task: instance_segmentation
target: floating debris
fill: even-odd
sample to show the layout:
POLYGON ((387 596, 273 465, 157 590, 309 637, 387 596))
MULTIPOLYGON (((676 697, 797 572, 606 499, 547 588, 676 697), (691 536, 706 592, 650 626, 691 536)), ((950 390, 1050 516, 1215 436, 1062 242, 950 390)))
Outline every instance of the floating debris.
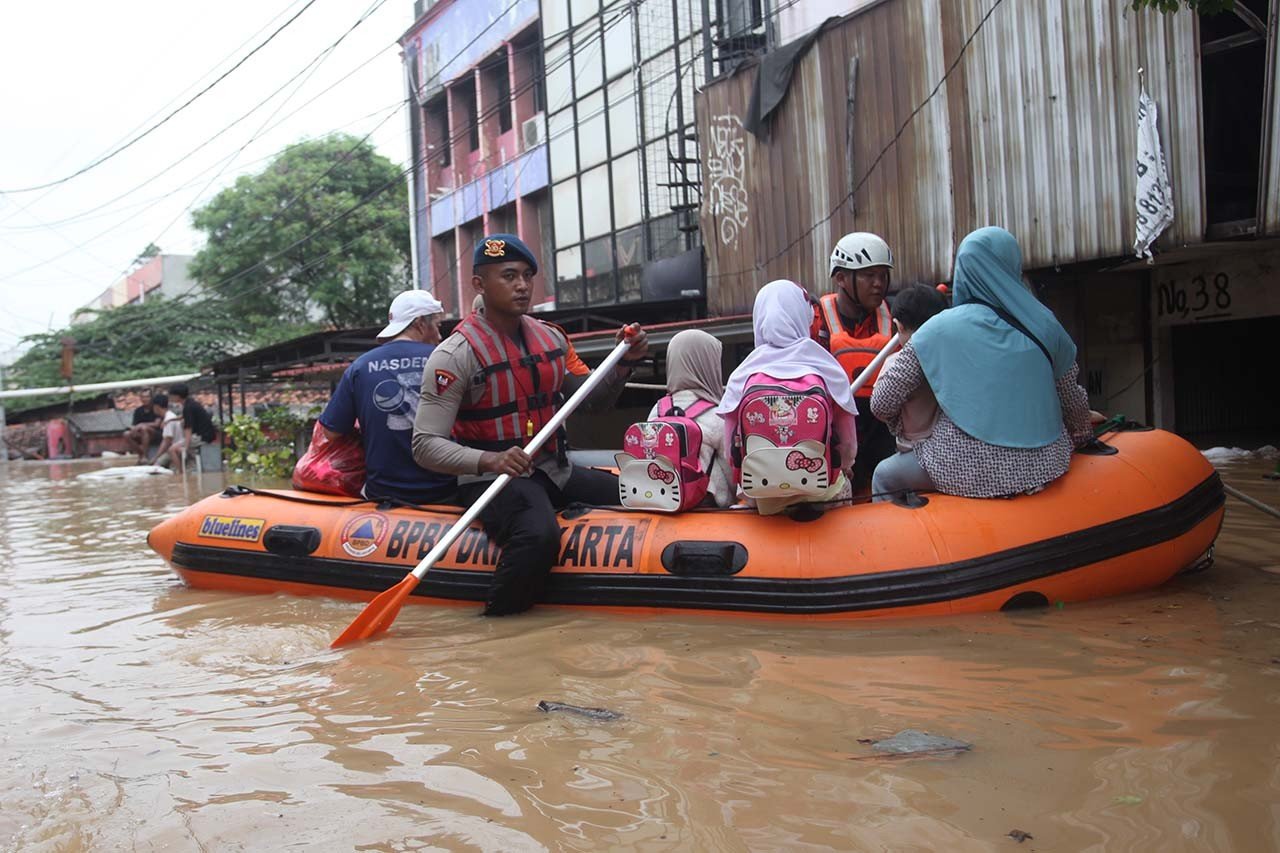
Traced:
POLYGON ((86 472, 78 475, 78 479, 95 480, 135 479, 158 475, 173 475, 173 471, 167 468, 151 465, 137 465, 133 466, 117 466, 86 472))
POLYGON ((601 708, 584 707, 558 702, 542 700, 537 704, 537 709, 546 713, 557 712, 564 712, 600 721, 613 721, 625 718, 621 713, 601 708))
POLYGON ((1019 843, 1029 840, 1033 840, 1033 836, 1031 834, 1019 829, 1012 829, 1007 835, 1019 843))
POLYGON ((971 750, 973 745, 970 743, 913 729, 908 729, 899 732, 892 736, 872 743, 872 748, 879 752, 897 755, 905 755, 927 753, 951 753, 971 750))

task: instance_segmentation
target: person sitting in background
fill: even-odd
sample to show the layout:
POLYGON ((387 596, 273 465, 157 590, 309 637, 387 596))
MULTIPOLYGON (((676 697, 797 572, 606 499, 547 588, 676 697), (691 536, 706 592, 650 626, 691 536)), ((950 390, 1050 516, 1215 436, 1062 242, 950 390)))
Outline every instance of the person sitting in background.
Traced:
POLYGON ((138 454, 137 465, 147 464, 149 448, 160 439, 162 422, 155 412, 152 394, 148 393, 146 399, 133 412, 130 427, 124 431, 125 442, 130 451, 138 454))
POLYGON ((857 453, 856 406, 845 370, 834 357, 810 337, 812 310, 805 290, 792 281, 778 280, 767 285, 757 293, 753 309, 755 350, 732 372, 717 413, 724 417, 726 444, 741 489, 763 515, 775 514, 796 503, 826 503, 850 497, 849 477, 857 453))
POLYGON ((150 399, 153 412, 161 425, 160 436, 161 440, 153 464, 162 467, 170 467, 180 474, 185 472, 185 434, 181 416, 169 409, 169 398, 164 394, 153 394, 150 399))
MULTIPOLYGON (((191 455, 199 452, 199 448, 202 444, 214 441, 217 432, 210 414, 199 402, 190 396, 189 386, 181 383, 173 386, 169 389, 169 398, 180 407, 183 426, 183 436, 182 447, 185 454, 191 455)), ((183 470, 180 464, 177 470, 183 470)))
POLYGON ((875 473, 877 493, 930 489, 965 497, 1001 497, 1037 491, 1067 472, 1073 449, 1092 440, 1087 393, 1077 384, 1076 346, 1056 318, 1022 283, 1021 253, 1015 237, 1003 228, 985 227, 966 236, 956 254, 954 278, 954 307, 927 321, 879 376, 871 404, 874 415, 889 424, 898 420, 906 403, 922 385, 931 389, 941 410, 929 436, 917 440, 911 453, 894 455, 880 464, 875 473))
POLYGON ((318 422, 330 440, 353 433, 358 422, 365 455, 366 479, 362 494, 371 500, 395 499, 412 503, 438 503, 450 500, 456 489, 456 478, 424 469, 415 463, 411 445, 414 421, 420 401, 425 365, 441 340, 439 325, 444 307, 428 291, 410 290, 398 294, 391 303, 387 324, 376 337, 383 343, 356 359, 345 372, 318 422))
POLYGON ((647 420, 669 415, 677 408, 686 414, 701 402, 711 406, 692 419, 702 431, 702 443, 699 458, 701 471, 709 474, 708 493, 718 507, 726 507, 736 502, 731 468, 725 448, 723 418, 716 413, 715 407, 719 405, 724 394, 724 388, 721 357, 723 344, 715 337, 702 330, 687 330, 677 333, 669 342, 666 356, 667 396, 657 402, 649 412, 647 420))
MULTIPOLYGON (((894 435, 898 453, 911 453, 915 442, 928 437, 931 433, 939 412, 938 404, 928 384, 920 386, 903 405, 896 421, 886 424, 894 435)), ((915 283, 900 291, 895 302, 893 321, 900 339, 900 345, 905 345, 924 323, 947 308, 946 297, 935 288, 915 283)), ((888 369, 899 356, 895 352, 885 360, 884 369, 888 369)), ((877 491, 873 476, 873 493, 877 491)))

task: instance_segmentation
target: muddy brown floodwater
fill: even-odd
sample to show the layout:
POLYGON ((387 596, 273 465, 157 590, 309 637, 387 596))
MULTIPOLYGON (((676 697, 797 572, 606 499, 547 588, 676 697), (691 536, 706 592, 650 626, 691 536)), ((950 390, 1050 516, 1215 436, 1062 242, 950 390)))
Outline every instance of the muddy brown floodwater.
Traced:
MULTIPOLYGON (((187 590, 143 544, 150 526, 224 484, 220 475, 95 482, 77 477, 103 462, 0 464, 0 849, 30 851, 127 850, 813 850, 1272 851, 1280 842, 1280 523, 1231 500, 1215 568, 1140 596, 1019 614, 837 625, 690 614, 629 617, 550 607, 508 620, 482 620, 474 607, 406 607, 390 636, 335 653, 326 644, 359 610, 358 604, 280 596, 245 596, 187 590), (971 742, 971 752, 921 758, 877 757, 864 742, 910 728, 971 742), (605 708, 625 715, 611 722, 536 710, 540 699, 605 708)), ((1226 480, 1273 505, 1280 504, 1280 483, 1262 480, 1262 462, 1224 466, 1226 480)))

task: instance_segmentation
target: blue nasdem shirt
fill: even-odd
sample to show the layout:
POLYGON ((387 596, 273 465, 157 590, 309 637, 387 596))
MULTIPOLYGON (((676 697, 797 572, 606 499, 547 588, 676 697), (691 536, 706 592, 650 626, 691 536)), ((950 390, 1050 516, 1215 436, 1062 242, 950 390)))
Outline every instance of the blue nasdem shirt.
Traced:
POLYGON ((455 478, 419 468, 412 456, 411 441, 425 365, 435 346, 407 340, 395 340, 379 346, 358 358, 345 372, 332 398, 319 419, 322 425, 333 432, 350 434, 358 421, 362 433, 366 464, 365 496, 373 499, 394 498, 412 502, 434 502, 448 497, 455 490, 455 478))

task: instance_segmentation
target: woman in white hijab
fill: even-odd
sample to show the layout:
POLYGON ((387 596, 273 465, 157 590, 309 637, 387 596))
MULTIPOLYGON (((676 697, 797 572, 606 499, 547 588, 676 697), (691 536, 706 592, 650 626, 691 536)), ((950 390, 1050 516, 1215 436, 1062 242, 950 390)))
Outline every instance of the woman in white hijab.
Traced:
POLYGON ((747 389, 747 379, 758 372, 779 379, 794 379, 813 374, 822 379, 832 402, 835 415, 834 436, 842 470, 824 494, 817 497, 761 499, 755 502, 761 514, 775 514, 791 504, 802 502, 826 503, 850 497, 849 479, 857 449, 855 421, 856 407, 847 374, 831 354, 811 338, 809 333, 813 315, 806 291, 790 280, 776 280, 758 291, 753 308, 754 350, 732 373, 717 411, 725 420, 725 436, 732 436, 736 425, 736 411, 747 389))
POLYGON ((702 445, 699 457, 702 470, 709 472, 708 492, 719 507, 728 507, 735 499, 730 467, 724 445, 724 423, 715 410, 724 394, 721 341, 699 329, 678 332, 669 342, 666 356, 667 396, 654 405, 647 420, 668 414, 672 405, 687 413, 693 407, 704 409, 693 418, 702 431, 702 445), (699 401, 710 404, 710 408, 699 405, 699 401))

